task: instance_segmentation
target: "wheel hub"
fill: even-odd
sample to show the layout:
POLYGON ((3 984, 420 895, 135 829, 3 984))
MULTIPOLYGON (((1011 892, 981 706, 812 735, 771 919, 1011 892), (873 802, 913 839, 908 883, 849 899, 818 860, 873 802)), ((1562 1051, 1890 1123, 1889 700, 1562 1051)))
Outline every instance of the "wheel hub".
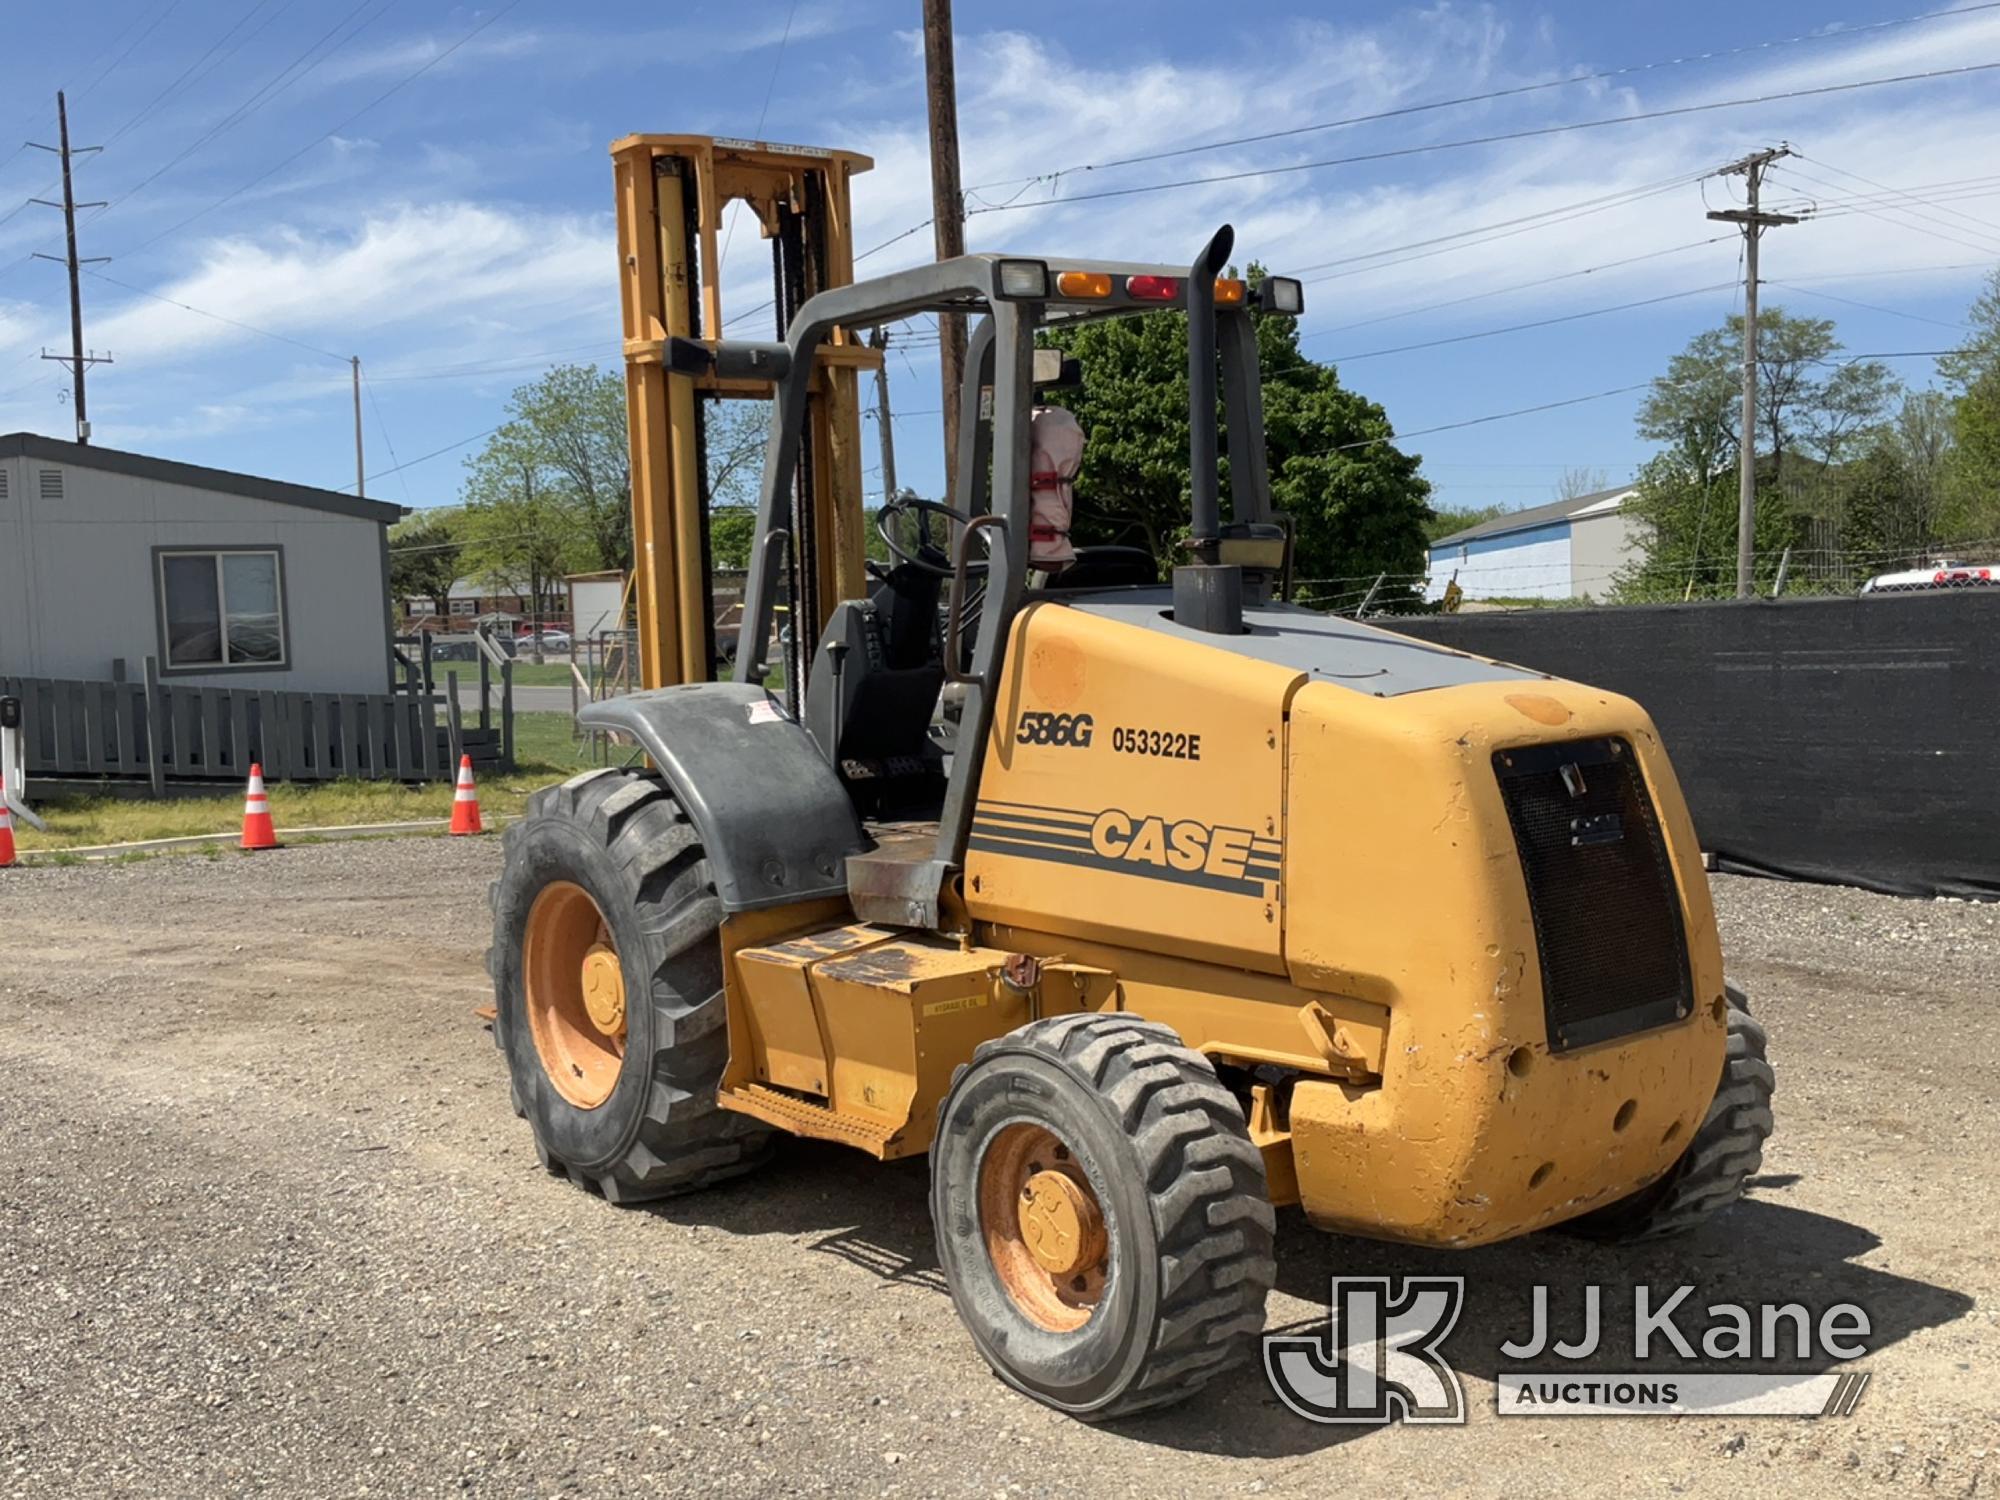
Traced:
POLYGON ((1089 1322, 1106 1289, 1110 1272, 1106 1218, 1089 1177, 1065 1141, 1040 1123, 1022 1122, 1003 1127, 989 1143, 978 1168, 978 1202, 986 1249, 996 1277, 1017 1310, 1035 1325, 1053 1332, 1072 1332, 1089 1322))
POLYGON ((608 1037, 622 1036, 625 1026, 625 992, 622 971, 615 950, 599 942, 587 952, 582 962, 582 988, 585 1007, 592 1023, 600 1033, 608 1037))
POLYGON ((1043 1170, 1032 1175, 1023 1189, 1019 1217, 1021 1235, 1036 1263, 1051 1276, 1068 1277, 1103 1254, 1103 1229, 1101 1215, 1093 1199, 1069 1175, 1057 1170, 1043 1170))
POLYGON ((622 967, 607 923, 591 894, 573 882, 553 881, 541 890, 527 914, 522 953, 522 976, 527 1023, 544 1073, 557 1092, 573 1106, 589 1111, 610 1099, 621 1076, 626 1047, 626 1016, 622 967))

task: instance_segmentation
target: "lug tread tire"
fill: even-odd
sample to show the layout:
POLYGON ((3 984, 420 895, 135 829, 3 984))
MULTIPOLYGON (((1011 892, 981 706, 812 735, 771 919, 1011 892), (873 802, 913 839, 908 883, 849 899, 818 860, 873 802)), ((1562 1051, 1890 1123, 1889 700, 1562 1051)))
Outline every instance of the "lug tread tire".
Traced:
MULTIPOLYGON (((601 767, 532 794, 525 817, 506 829, 507 864, 490 889, 496 936, 486 958, 496 990, 495 1042, 512 1061, 511 1102, 534 1128, 537 1156, 548 1171, 619 1204, 639 1203, 707 1187, 756 1169, 771 1152, 771 1131, 749 1117, 720 1108, 714 1097, 729 1055, 718 930, 722 914, 695 831, 664 782, 654 774, 601 767), (571 1162, 549 1143, 548 1110, 568 1108, 539 1077, 523 1080, 522 1067, 540 1070, 532 1040, 510 1048, 512 1028, 525 1024, 524 1002, 506 993, 510 966, 518 986, 518 960, 531 893, 509 890, 521 854, 543 824, 562 822, 606 853, 622 887, 616 894, 635 923, 651 966, 647 998, 651 1011, 651 1074, 621 1148, 606 1160, 571 1162)), ((621 939, 620 961, 632 958, 621 939)))
POLYGON ((1728 1032, 1724 1071, 1709 1110, 1684 1155, 1660 1182, 1574 1222, 1576 1231, 1594 1239, 1634 1244, 1692 1232, 1741 1198, 1746 1182, 1761 1169, 1764 1144, 1773 1132, 1775 1075, 1767 1057, 1767 1033, 1749 1012, 1746 994, 1732 983, 1727 986, 1728 1032))
MULTIPOLYGON (((1183 1401, 1225 1369, 1254 1360, 1267 1296, 1275 1280, 1275 1223, 1261 1154, 1249 1139, 1242 1110, 1203 1055, 1184 1046, 1171 1028, 1118 1013, 1085 1013, 1036 1022, 976 1048, 971 1064, 959 1068, 940 1108, 939 1131, 945 1130, 954 1097, 966 1074, 1010 1052, 1029 1051, 1055 1063, 1103 1101, 1131 1142, 1157 1241, 1160 1293, 1150 1347, 1131 1379, 1104 1404, 1075 1414, 1097 1422, 1183 1401)), ((1001 1377, 1022 1385, 1009 1371, 1000 1368, 1001 1377)))

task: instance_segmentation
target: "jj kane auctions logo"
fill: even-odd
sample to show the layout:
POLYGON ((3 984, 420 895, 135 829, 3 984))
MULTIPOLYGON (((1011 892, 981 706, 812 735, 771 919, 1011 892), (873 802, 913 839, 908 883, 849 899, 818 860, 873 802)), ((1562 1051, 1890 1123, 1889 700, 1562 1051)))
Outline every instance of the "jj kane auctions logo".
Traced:
MULTIPOLYGON (((1773 1371, 1771 1364, 1861 1359, 1871 1327, 1867 1311, 1852 1303, 1835 1304, 1815 1313, 1801 1304, 1710 1304, 1697 1327, 1691 1285, 1660 1296, 1642 1284, 1633 1289, 1632 1359, 1663 1362, 1634 1371, 1503 1369, 1495 1373, 1496 1407, 1499 1415, 1845 1415, 1852 1412, 1869 1380, 1867 1372, 1773 1371), (1699 1360, 1740 1368, 1689 1372, 1672 1362, 1699 1360)), ((1263 1350, 1267 1378, 1285 1406, 1310 1421, 1329 1424, 1464 1424, 1467 1408, 1462 1380, 1441 1352, 1465 1305, 1464 1277, 1408 1277, 1397 1287, 1386 1277, 1334 1278, 1326 1333, 1265 1335, 1263 1350)), ((1603 1348, 1602 1288, 1583 1287, 1583 1328, 1578 1339, 1552 1338, 1548 1287, 1532 1290, 1530 1332, 1498 1346, 1507 1360, 1588 1360, 1603 1348)))

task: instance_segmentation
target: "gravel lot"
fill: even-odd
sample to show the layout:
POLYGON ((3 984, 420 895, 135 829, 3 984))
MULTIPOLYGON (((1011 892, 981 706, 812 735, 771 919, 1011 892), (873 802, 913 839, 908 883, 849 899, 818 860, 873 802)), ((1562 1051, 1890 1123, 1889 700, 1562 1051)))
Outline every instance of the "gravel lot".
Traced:
POLYGON ((882 1168, 837 1148, 795 1143, 759 1178, 649 1210, 619 1211, 541 1173, 483 1023, 486 889, 498 842, 409 841, 0 874, 0 1495, 416 1495, 1265 1493, 1664 1494, 1987 1493, 2000 1483, 1996 1324, 2000 909, 1718 877, 1730 961, 1771 1030, 1780 1126, 1753 1199, 1694 1239, 1633 1253, 1548 1236, 1450 1257, 1322 1236, 1283 1218, 1273 1325, 1323 1321, 1329 1275, 1424 1270, 1468 1275, 1471 1303, 1449 1347, 1467 1378, 1473 1418, 1465 1429, 1318 1428, 1286 1412, 1254 1371, 1238 1371, 1186 1407, 1101 1430, 1059 1418, 1011 1394, 987 1373, 959 1328, 932 1258, 922 1163, 882 1168), (1874 1317, 1871 1387, 1851 1419, 1500 1420, 1490 1410, 1499 1341, 1523 1332, 1531 1285, 1694 1281, 1704 1300, 1860 1301, 1874 1317))

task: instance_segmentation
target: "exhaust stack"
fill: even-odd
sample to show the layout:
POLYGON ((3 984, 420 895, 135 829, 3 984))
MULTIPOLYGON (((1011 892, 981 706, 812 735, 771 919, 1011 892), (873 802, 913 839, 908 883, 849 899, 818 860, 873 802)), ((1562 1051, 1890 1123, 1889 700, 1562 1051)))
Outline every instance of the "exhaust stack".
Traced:
POLYGON ((1194 562, 1174 569, 1174 618, 1180 625, 1210 633, 1237 634, 1242 631, 1242 576, 1240 567, 1220 565, 1219 442, 1217 411, 1217 333, 1213 284, 1225 267, 1233 246, 1233 227, 1224 224, 1191 264, 1188 281, 1191 527, 1188 546, 1194 562))

